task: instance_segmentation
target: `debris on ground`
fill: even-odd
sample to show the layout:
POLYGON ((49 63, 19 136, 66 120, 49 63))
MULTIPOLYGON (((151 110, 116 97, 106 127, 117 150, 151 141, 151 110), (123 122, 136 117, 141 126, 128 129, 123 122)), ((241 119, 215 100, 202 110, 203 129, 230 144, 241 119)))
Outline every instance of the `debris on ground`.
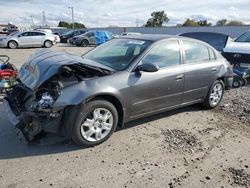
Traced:
POLYGON ((240 186, 243 186, 248 188, 249 186, 250 188, 250 175, 242 169, 229 168, 229 172, 231 172, 231 175, 233 179, 233 184, 240 186))
POLYGON ((192 153, 197 150, 202 149, 202 145, 192 133, 185 130, 173 129, 165 129, 167 130, 162 130, 162 133, 165 137, 165 141, 168 145, 168 149, 171 151, 184 152, 192 153))
POLYGON ((249 87, 244 87, 236 89, 232 89, 225 93, 225 95, 224 95, 220 105, 220 110, 234 117, 236 117, 240 119, 241 121, 242 122, 248 125, 250 125, 250 87, 248 86, 249 87))

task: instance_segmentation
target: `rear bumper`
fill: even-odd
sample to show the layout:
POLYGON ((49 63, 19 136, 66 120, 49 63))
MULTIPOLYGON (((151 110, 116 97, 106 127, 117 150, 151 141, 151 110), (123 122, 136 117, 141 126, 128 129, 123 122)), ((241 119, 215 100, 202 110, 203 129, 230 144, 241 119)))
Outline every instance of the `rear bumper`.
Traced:
POLYGON ((246 54, 234 52, 222 52, 222 54, 230 63, 234 64, 243 63, 250 64, 250 54, 246 54))

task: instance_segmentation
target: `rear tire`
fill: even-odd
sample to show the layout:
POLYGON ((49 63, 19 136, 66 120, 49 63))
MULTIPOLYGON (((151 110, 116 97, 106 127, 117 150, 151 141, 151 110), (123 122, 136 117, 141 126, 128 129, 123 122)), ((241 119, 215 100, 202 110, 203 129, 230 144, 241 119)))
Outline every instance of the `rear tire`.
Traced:
POLYGON ((71 132, 73 141, 82 146, 94 146, 99 144, 107 140, 112 134, 116 129, 118 122, 118 114, 117 110, 114 105, 107 101, 103 100, 94 100, 80 106, 75 115, 76 118, 74 123, 68 122, 71 126, 71 132))
POLYGON ((44 47, 47 48, 53 47, 52 46, 53 44, 50 40, 46 40, 44 43, 44 47))
POLYGON ((210 109, 214 108, 219 105, 220 102, 223 97, 224 92, 225 88, 225 86, 223 82, 224 81, 218 80, 216 80, 212 85, 209 90, 209 91, 205 100, 202 104, 208 109, 210 109))
POLYGON ((238 88, 242 86, 242 82, 238 77, 234 77, 234 79, 232 85, 233 88, 238 88))
POLYGON ((12 40, 13 41, 9 41, 8 43, 8 47, 11 49, 16 49, 18 47, 18 43, 17 42, 12 40))

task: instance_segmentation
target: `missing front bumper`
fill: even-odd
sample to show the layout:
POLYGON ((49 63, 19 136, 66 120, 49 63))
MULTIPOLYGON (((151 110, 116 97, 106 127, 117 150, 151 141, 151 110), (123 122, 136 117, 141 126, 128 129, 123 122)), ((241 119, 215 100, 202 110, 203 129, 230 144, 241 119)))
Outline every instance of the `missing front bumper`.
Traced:
POLYGON ((20 115, 15 114, 16 109, 14 110, 13 110, 15 107, 12 103, 8 101, 8 98, 5 98, 3 102, 4 108, 6 112, 11 123, 23 133, 23 135, 28 142, 32 141, 36 139, 36 138, 40 138, 41 133, 45 132, 49 132, 56 133, 59 131, 61 117, 51 118, 49 118, 49 114, 29 112, 24 112, 20 113, 20 115))

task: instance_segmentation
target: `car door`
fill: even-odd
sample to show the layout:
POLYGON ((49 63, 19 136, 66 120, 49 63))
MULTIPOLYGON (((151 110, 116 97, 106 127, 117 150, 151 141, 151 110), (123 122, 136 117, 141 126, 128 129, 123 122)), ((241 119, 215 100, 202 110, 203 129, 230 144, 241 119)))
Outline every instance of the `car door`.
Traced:
POLYGON ((30 41, 30 32, 23 32, 22 34, 18 35, 18 45, 21 46, 28 46, 30 41))
POLYGON ((215 80, 219 69, 219 65, 216 61, 213 49, 202 43, 196 41, 182 40, 183 46, 183 51, 185 66, 184 64, 185 70, 185 79, 183 95, 183 103, 190 103, 201 100, 205 98, 210 87, 215 80))
POLYGON ((31 38, 30 43, 30 45, 35 46, 39 46, 43 45, 43 44, 45 40, 45 34, 40 32, 29 32, 31 33, 31 37, 29 38, 31 38))
POLYGON ((140 72, 139 74, 135 71, 130 74, 128 83, 130 87, 131 102, 130 113, 130 118, 133 118, 156 112, 177 106, 181 103, 182 97, 182 93, 184 81, 184 69, 181 63, 180 46, 178 40, 163 40, 156 44, 143 58, 139 64, 149 63, 158 65, 160 69, 156 72, 140 72))

